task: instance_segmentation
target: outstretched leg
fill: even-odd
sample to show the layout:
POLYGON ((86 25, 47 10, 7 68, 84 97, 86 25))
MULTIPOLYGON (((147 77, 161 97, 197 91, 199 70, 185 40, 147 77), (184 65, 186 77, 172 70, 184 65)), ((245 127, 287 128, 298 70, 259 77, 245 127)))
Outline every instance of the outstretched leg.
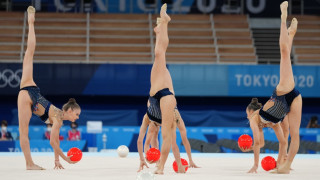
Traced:
MULTIPOLYGON (((31 109, 32 101, 27 91, 24 90, 19 92, 18 99, 18 111, 19 125, 20 141, 20 145, 25 157, 26 163, 26 170, 42 170, 45 169, 35 164, 34 163, 31 156, 29 138, 28 139, 29 122, 32 115, 31 109)), ((35 48, 35 42, 34 25, 33 27, 34 20, 34 16, 35 12, 33 7, 29 7, 28 10, 29 36, 28 34, 28 45, 23 64, 23 71, 22 78, 20 86, 21 88, 26 86, 35 85, 33 81, 32 75, 33 63, 33 56, 35 48)))
POLYGON ((160 17, 162 17, 157 19, 157 25, 154 29, 154 30, 156 34, 155 53, 155 59, 151 72, 151 86, 150 93, 151 97, 153 95, 158 91, 164 88, 169 88, 170 91, 173 92, 173 88, 172 81, 170 74, 166 66, 166 58, 165 56, 167 48, 169 43, 168 32, 168 24, 171 20, 169 16, 167 15, 166 10, 167 7, 165 3, 161 8, 160 17))
POLYGON ((289 51, 291 52, 292 47, 293 39, 296 33, 297 29, 298 22, 296 18, 293 18, 291 22, 289 29, 288 27, 289 42, 289 51))
MULTIPOLYGON (((287 117, 286 115, 283 121, 282 121, 280 125, 285 139, 287 143, 286 144, 287 146, 285 147, 286 151, 286 152, 288 151, 288 147, 289 131, 289 122, 288 118, 289 120, 288 116, 289 118, 288 114, 287 117)), ((287 158, 288 156, 288 153, 287 152, 285 156, 284 158, 284 162, 287 158)))
MULTIPOLYGON (((155 60, 152 68, 151 75, 151 85, 150 96, 154 95, 158 91, 164 88, 169 88, 170 91, 173 92, 173 88, 172 81, 170 74, 166 66, 166 62, 165 55, 168 45, 169 41, 168 34, 168 23, 171 19, 166 12, 167 6, 165 3, 161 8, 160 17, 162 18, 158 20, 157 26, 155 29, 156 37, 155 56, 155 60)), ((160 101, 160 106, 162 117, 162 133, 163 143, 161 149, 161 155, 159 165, 155 173, 158 174, 163 174, 163 169, 169 153, 172 141, 172 135, 174 116, 174 109, 176 105, 176 101, 174 95, 167 95, 169 96, 162 97, 160 101)))
POLYGON ((29 138, 28 139, 29 127, 29 123, 32 115, 31 108, 32 102, 29 95, 27 91, 20 91, 19 95, 18 96, 18 114, 19 124, 20 144, 21 148, 24 154, 24 155, 26 162, 26 169, 29 170, 43 170, 45 169, 35 164, 34 163, 31 156, 29 138))
POLYGON ((292 21, 291 26, 288 31, 286 23, 287 17, 287 11, 288 3, 289 2, 285 1, 280 5, 281 13, 281 21, 280 36, 279 41, 281 57, 280 66, 280 81, 277 87, 277 93, 278 95, 282 95, 287 93, 291 91, 294 87, 295 86, 293 74, 290 57, 291 48, 293 39, 294 36, 297 28, 297 20, 294 18, 292 21))
MULTIPOLYGON (((286 25, 287 9, 288 5, 287 0, 281 4, 281 13, 282 11, 281 20, 280 45, 281 52, 280 75, 280 81, 277 90, 281 91, 278 95, 286 94, 293 89, 295 85, 293 75, 290 58, 290 53, 293 39, 297 29, 297 25, 298 21, 294 17, 288 30, 286 29, 286 25)), ((291 165, 295 156, 298 151, 300 142, 299 131, 301 121, 302 105, 302 99, 301 95, 297 96, 291 104, 290 111, 287 116, 289 125, 289 129, 291 140, 288 156, 284 164, 279 167, 277 171, 279 173, 289 173, 291 165)))
POLYGON ((160 101, 160 105, 162 116, 162 130, 161 128, 163 142, 162 144, 161 151, 161 155, 159 165, 156 171, 154 172, 157 174, 163 174, 164 166, 166 162, 168 155, 170 151, 171 144, 173 139, 172 134, 173 130, 175 130, 175 126, 173 125, 174 119, 174 109, 176 105, 176 101, 174 96, 170 95, 167 96, 163 97, 162 97, 160 101))
POLYGON ((278 173, 282 173, 287 174, 290 172, 291 165, 295 156, 299 150, 300 138, 299 130, 301 122, 302 106, 302 98, 300 94, 298 97, 296 97, 292 103, 290 111, 287 116, 288 116, 289 125, 290 129, 290 134, 291 140, 290 147, 288 152, 288 156, 284 164, 278 168, 278 173))
POLYGON ((33 80, 33 58, 35 50, 36 42, 35 32, 34 28, 35 14, 35 10, 33 7, 29 6, 27 12, 28 10, 28 18, 29 30, 28 34, 27 47, 24 58, 23 63, 23 68, 21 81, 20 86, 20 88, 22 88, 26 86, 34 86, 36 85, 34 81, 33 80))
POLYGON ((285 138, 288 142, 289 134, 289 127, 288 116, 286 116, 283 121, 282 121, 280 125, 281 125, 281 127, 285 138))
POLYGON ((160 14, 160 18, 157 18, 157 25, 154 29, 154 30, 156 34, 155 53, 155 64, 156 64, 165 68, 166 66, 165 52, 166 52, 169 43, 168 32, 168 24, 171 20, 171 19, 166 12, 167 8, 167 6, 165 3, 161 8, 160 14))

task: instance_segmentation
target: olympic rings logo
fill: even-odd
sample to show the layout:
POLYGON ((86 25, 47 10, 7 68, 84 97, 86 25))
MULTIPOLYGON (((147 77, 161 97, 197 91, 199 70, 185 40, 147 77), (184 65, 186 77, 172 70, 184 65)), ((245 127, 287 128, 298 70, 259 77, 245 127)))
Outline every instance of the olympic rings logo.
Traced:
POLYGON ((21 81, 22 69, 19 69, 14 72, 14 71, 10 69, 6 69, 1 72, 0 70, 0 88, 6 88, 4 87, 8 86, 12 88, 15 88, 19 86, 21 81))

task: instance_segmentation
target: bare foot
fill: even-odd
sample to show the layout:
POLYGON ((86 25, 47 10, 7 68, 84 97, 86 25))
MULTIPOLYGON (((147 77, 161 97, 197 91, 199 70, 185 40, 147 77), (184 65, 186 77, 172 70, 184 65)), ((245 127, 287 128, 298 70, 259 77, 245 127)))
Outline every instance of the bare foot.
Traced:
POLYGON ((163 175, 163 173, 164 175, 163 170, 157 169, 154 173, 154 174, 158 174, 163 175))
POLYGON ((278 169, 277 173, 280 174, 289 174, 290 172, 290 170, 280 170, 278 169))
POLYGON ((290 26, 288 29, 288 32, 290 36, 294 37, 295 33, 296 34, 298 22, 296 18, 293 18, 290 26))
POLYGON ((29 6, 27 10, 28 14, 28 23, 31 24, 29 23, 34 23, 35 19, 35 13, 36 11, 34 7, 30 6, 29 6))
POLYGON ((279 169, 276 168, 274 169, 269 173, 275 174, 279 173, 276 171, 279 169))
POLYGON ((282 21, 286 21, 287 17, 287 11, 288 5, 288 1, 283 1, 285 2, 281 3, 280 7, 281 11, 281 19, 282 21))
POLYGON ((290 172, 290 166, 282 165, 284 166, 280 166, 277 170, 277 173, 280 174, 289 174, 290 172))
POLYGON ((158 16, 156 24, 159 25, 161 22, 161 18, 159 17, 158 16))
POLYGON ((171 19, 167 13, 166 14, 167 8, 167 4, 166 3, 162 5, 160 13, 161 21, 161 22, 166 23, 170 22, 171 20, 171 19))
POLYGON ((35 164, 29 166, 28 165, 26 169, 29 170, 45 170, 45 169, 35 164))

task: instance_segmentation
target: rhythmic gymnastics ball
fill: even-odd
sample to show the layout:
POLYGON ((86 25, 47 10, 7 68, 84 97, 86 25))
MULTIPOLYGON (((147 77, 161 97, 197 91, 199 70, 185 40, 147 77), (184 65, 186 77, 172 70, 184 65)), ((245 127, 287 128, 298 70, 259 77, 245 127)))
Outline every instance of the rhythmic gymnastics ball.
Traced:
POLYGON ((117 148, 117 152, 119 156, 120 157, 124 158, 128 155, 129 151, 128 147, 124 145, 122 145, 117 148))
MULTIPOLYGON (((185 172, 187 172, 188 168, 188 161, 182 158, 181 157, 181 162, 183 166, 187 166, 185 168, 185 172)), ((173 168, 175 172, 178 172, 178 166, 176 161, 174 161, 173 164, 173 168)))
POLYGON ((80 161, 82 157, 82 151, 78 148, 74 147, 70 149, 69 150, 67 154, 67 156, 73 156, 69 159, 72 161, 80 161))
POLYGON ((146 155, 146 159, 151 162, 155 162, 159 160, 160 158, 160 151, 156 148, 151 148, 147 151, 146 155))
POLYGON ((245 149, 249 149, 252 145, 252 141, 253 141, 250 135, 244 134, 242 135, 238 138, 238 146, 245 149))
POLYGON ((267 171, 274 169, 276 166, 276 162, 274 158, 270 156, 268 156, 264 157, 261 161, 261 165, 264 170, 267 171))

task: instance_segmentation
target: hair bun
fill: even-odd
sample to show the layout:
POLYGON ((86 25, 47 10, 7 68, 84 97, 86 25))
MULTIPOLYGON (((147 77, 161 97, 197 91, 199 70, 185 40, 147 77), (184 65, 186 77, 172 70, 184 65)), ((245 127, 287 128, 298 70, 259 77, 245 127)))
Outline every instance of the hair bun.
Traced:
POLYGON ((70 98, 69 101, 69 103, 76 103, 76 100, 74 98, 70 98))
POLYGON ((251 103, 254 104, 258 104, 258 99, 256 98, 252 98, 251 103))
POLYGON ((260 109, 262 106, 262 104, 258 102, 258 98, 252 98, 251 102, 248 106, 247 108, 250 110, 255 110, 253 111, 260 109))
POLYGON ((67 103, 63 105, 62 109, 65 111, 69 111, 67 110, 71 108, 72 110, 76 109, 80 109, 80 106, 79 106, 74 98, 70 98, 67 103))

